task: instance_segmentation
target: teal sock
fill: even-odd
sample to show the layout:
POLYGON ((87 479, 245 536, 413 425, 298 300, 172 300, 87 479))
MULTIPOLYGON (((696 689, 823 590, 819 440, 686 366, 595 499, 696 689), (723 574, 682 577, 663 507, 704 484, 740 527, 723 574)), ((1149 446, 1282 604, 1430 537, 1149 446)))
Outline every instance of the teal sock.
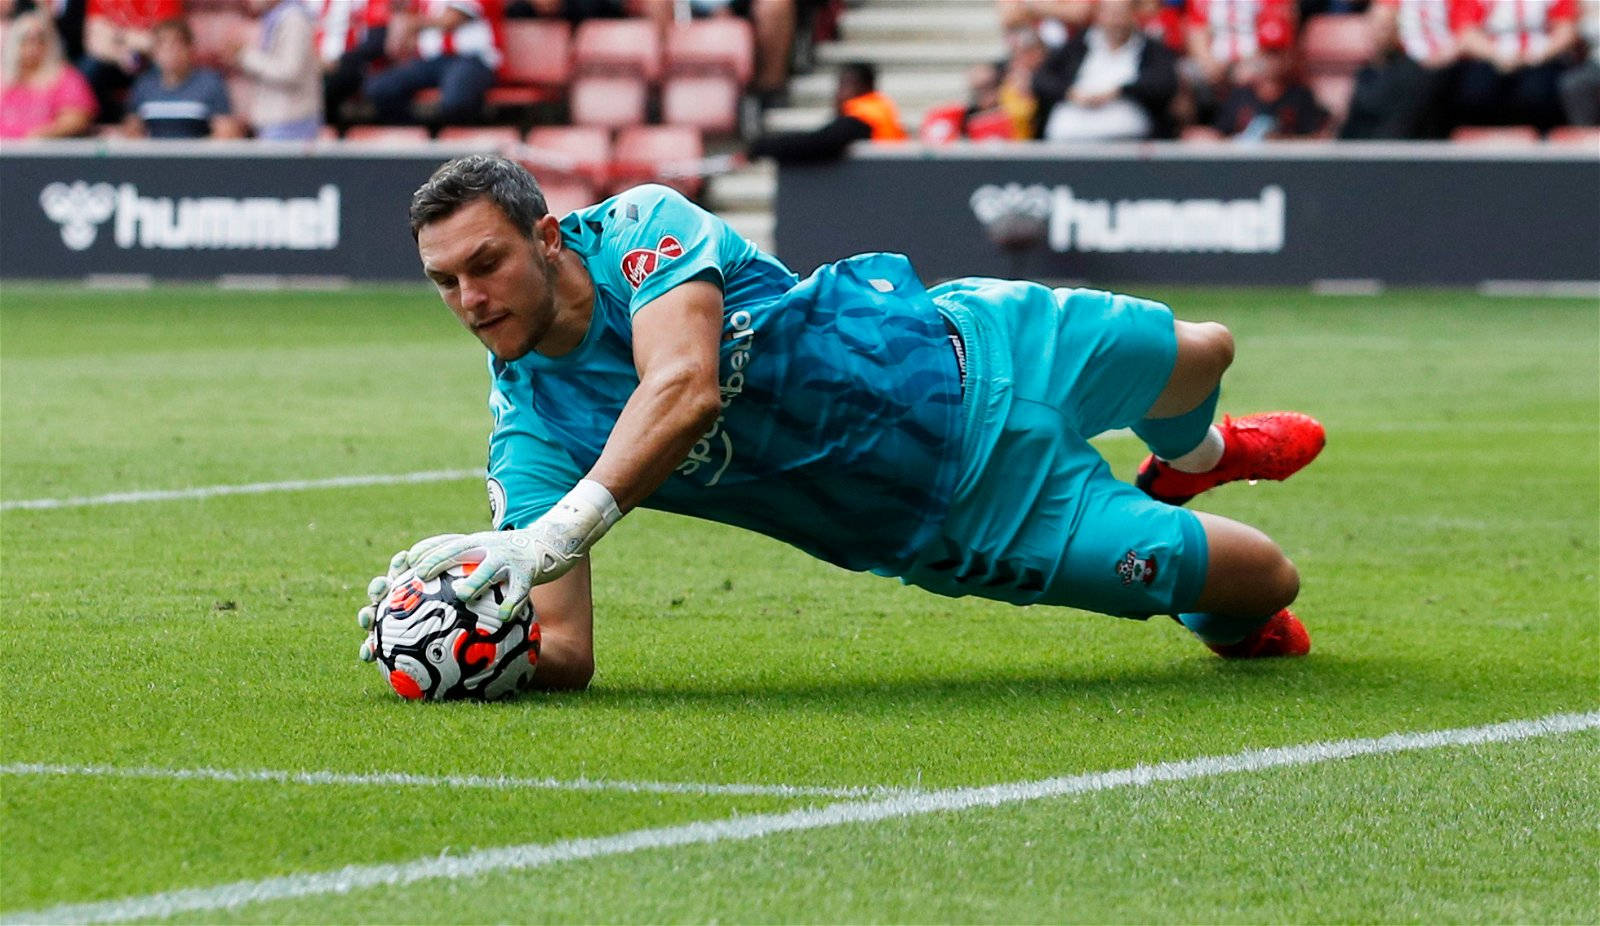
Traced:
POLYGON ((1143 419, 1132 426, 1133 432, 1142 439, 1155 455, 1164 460, 1170 460, 1194 450, 1205 438, 1214 418, 1220 395, 1220 386, 1195 408, 1183 414, 1171 418, 1143 419))
POLYGON ((1239 642, 1264 625, 1271 617, 1247 618, 1227 616, 1212 613, 1193 612, 1177 615, 1177 620, 1206 644, 1226 645, 1239 642))

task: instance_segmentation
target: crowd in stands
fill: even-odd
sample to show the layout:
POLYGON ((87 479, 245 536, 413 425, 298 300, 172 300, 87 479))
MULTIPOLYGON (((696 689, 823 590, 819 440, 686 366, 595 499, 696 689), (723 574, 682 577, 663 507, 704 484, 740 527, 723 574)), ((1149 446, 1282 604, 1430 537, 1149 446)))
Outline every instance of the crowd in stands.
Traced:
MULTIPOLYGON (((591 196, 609 181, 589 166, 598 160, 700 157, 703 137, 753 138, 751 113, 784 102, 792 64, 805 45, 828 31, 849 0, 0 0, 0 138, 112 135, 156 138, 367 139, 458 137, 474 131, 520 141, 532 130, 549 149, 551 169, 591 196)), ((1416 139, 1460 137, 1499 126, 1530 134, 1600 123, 1600 0, 995 0, 1005 38, 1005 58, 973 70, 970 100, 931 111, 920 128, 924 141, 958 137, 1056 140, 1349 138, 1416 139)), ((783 157, 826 156, 857 140, 904 137, 891 101, 877 91, 871 67, 844 68, 835 121, 809 139, 769 136, 755 139, 750 153, 783 157)))
POLYGON ((922 137, 1029 138, 1078 142, 1181 138, 1198 140, 1303 138, 1436 139, 1512 134, 1541 135, 1563 126, 1600 125, 1600 2, 1588 0, 1222 0, 996 0, 1008 44, 1005 59, 975 70, 966 107, 932 112, 922 137))

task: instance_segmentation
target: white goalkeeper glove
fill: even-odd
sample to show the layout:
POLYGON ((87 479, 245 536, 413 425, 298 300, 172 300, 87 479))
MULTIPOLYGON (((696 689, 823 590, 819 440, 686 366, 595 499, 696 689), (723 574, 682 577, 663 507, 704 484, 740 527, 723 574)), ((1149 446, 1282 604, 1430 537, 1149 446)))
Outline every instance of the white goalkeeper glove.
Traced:
POLYGON ((506 595, 499 607, 499 618, 508 621, 527 598, 533 586, 554 580, 567 573, 622 516, 610 492, 600 482, 581 480, 561 501, 527 528, 508 531, 490 531, 464 535, 443 535, 422 541, 405 553, 406 561, 422 579, 432 579, 454 565, 479 562, 473 572, 451 584, 456 595, 463 600, 472 600, 503 579, 507 581, 506 595))

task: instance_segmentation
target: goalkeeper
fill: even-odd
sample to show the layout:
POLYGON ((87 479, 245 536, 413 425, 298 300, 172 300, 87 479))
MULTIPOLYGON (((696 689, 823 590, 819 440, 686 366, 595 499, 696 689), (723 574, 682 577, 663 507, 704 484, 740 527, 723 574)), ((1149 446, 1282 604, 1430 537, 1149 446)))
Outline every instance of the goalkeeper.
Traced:
MULTIPOLYGON (((642 505, 757 530, 841 567, 892 576, 939 594, 1072 607, 1135 618, 1168 613, 1225 658, 1298 655, 1310 649, 1306 630, 1287 608, 1298 592, 1298 572, 1275 543, 1251 526, 1179 506, 1216 485, 1240 479, 1284 479, 1312 460, 1324 445, 1322 427, 1307 416, 1285 411, 1214 422, 1221 377, 1233 359, 1232 337, 1220 324, 1176 321, 1167 306, 1128 296, 991 279, 960 279, 925 290, 902 255, 864 254, 824 266, 804 280, 676 192, 649 184, 557 220, 528 172, 504 158, 476 154, 444 164, 413 196, 409 216, 425 272, 456 317, 488 348, 493 420, 487 470, 494 531, 428 538, 394 557, 388 576, 413 566, 429 578, 464 560, 484 560, 455 590, 472 598, 503 577, 509 581, 503 614, 531 595, 544 637, 535 683, 545 688, 582 688, 594 673, 590 547, 627 512, 642 505), (1126 426, 1152 449, 1133 485, 1117 480, 1087 438, 1126 426)), ((388 587, 382 576, 368 590, 376 602, 388 587)))

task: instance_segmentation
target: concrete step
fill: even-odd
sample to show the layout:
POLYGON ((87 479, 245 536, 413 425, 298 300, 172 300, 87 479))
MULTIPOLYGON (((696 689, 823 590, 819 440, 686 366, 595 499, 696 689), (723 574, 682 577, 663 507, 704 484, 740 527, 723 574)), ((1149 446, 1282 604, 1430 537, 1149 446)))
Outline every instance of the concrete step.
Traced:
POLYGON ((997 61, 1004 56, 1003 44, 996 38, 972 41, 908 42, 877 41, 871 42, 847 40, 819 45, 815 53, 820 64, 833 65, 861 61, 877 64, 881 70, 930 71, 962 70, 975 64, 997 61))
POLYGON ((737 171, 711 177, 707 183, 706 200, 712 210, 718 212, 770 212, 776 191, 776 166, 770 161, 759 161, 737 171))
POLYGON ((998 42, 1000 38, 999 16, 993 5, 977 7, 957 6, 935 3, 918 6, 869 6, 847 11, 840 19, 841 34, 845 39, 855 41, 883 41, 893 39, 959 41, 966 38, 998 42))
POLYGON ((759 211, 747 211, 743 210, 727 211, 718 210, 717 214, 740 234, 751 241, 759 248, 768 253, 774 252, 776 219, 770 208, 759 211))
MULTIPOLYGON (((930 100, 935 101, 966 99, 968 91, 966 68, 953 68, 946 71, 933 72, 899 71, 884 71, 879 74, 878 87, 898 103, 902 101, 930 100)), ((832 106, 837 82, 836 76, 829 72, 820 72, 796 77, 790 82, 790 98, 796 106, 832 106)))

